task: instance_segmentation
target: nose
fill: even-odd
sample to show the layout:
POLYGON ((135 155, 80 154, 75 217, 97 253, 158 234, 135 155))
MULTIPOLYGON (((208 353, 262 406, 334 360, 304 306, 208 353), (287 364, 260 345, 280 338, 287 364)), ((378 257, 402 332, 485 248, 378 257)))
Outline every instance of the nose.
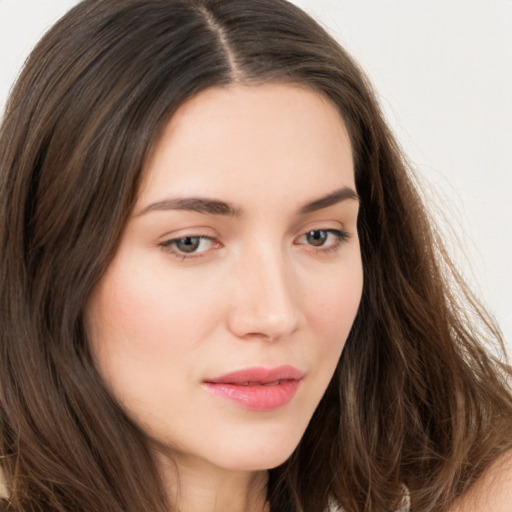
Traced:
POLYGON ((241 339, 258 339, 275 340, 287 337, 297 329, 300 323, 300 298, 297 287, 297 283, 294 279, 290 268, 280 250, 273 248, 260 247, 242 259, 232 275, 235 291, 228 316, 228 325, 231 332, 241 339))

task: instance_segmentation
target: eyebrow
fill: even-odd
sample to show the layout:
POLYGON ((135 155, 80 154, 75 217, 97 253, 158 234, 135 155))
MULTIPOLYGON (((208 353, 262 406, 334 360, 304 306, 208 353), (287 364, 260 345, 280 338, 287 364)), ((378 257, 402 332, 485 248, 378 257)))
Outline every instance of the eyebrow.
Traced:
POLYGON ((303 205, 299 211, 300 214, 305 214, 326 208, 347 200, 355 200, 360 202, 360 199, 356 191, 349 187, 345 187, 335 191, 321 198, 314 200, 303 205))
POLYGON ((188 197, 184 198, 169 198, 150 204, 140 211, 137 215, 142 215, 152 211, 182 210, 198 212, 203 214, 236 217, 240 217, 243 213, 241 209, 235 207, 227 202, 213 199, 198 197, 188 197))
MULTIPOLYGON (((191 211, 208 215, 215 215, 233 217, 241 217, 243 214, 243 210, 228 202, 204 197, 187 197, 181 198, 169 198, 150 204, 142 209, 136 216, 140 216, 153 211, 159 211, 178 210, 191 211)), ((347 200, 360 200, 358 195, 351 187, 344 187, 327 195, 304 204, 297 212, 302 215, 326 208, 347 200)))

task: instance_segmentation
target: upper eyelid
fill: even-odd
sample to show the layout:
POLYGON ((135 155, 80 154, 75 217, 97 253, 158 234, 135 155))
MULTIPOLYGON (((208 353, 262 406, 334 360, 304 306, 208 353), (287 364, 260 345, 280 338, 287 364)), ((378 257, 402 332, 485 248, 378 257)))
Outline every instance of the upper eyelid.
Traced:
POLYGON ((163 235, 158 237, 157 244, 164 243, 191 237, 201 237, 206 238, 217 239, 219 235, 210 228, 206 227, 198 227, 196 228, 185 228, 174 230, 163 235))
MULTIPOLYGON (((348 218, 338 218, 338 215, 334 215, 332 218, 325 212, 312 212, 312 218, 308 220, 304 219, 300 221, 294 221, 290 227, 288 233, 296 233, 298 234, 318 229, 322 229, 327 230, 332 228, 345 230, 347 224, 352 226, 352 215, 348 218)), ((184 227, 172 230, 160 237, 162 239, 173 238, 177 239, 189 236, 208 236, 215 237, 219 235, 217 233, 219 226, 217 222, 210 226, 210 223, 194 225, 195 223, 188 225, 184 225, 184 227)), ((231 233, 235 228, 230 224, 228 228, 231 233)), ((220 228, 223 230, 224 228, 221 224, 220 228)))
POLYGON ((214 242, 218 239, 216 237, 208 235, 196 234, 186 234, 188 235, 179 236, 175 236, 168 238, 166 238, 160 242, 159 243, 158 245, 164 245, 168 246, 171 245, 176 242, 187 238, 198 238, 214 242))
POLYGON ((319 231, 324 231, 333 235, 340 241, 348 239, 352 236, 350 232, 344 229, 330 228, 320 228, 316 229, 311 229, 306 231, 294 238, 297 239, 305 236, 312 232, 319 231))

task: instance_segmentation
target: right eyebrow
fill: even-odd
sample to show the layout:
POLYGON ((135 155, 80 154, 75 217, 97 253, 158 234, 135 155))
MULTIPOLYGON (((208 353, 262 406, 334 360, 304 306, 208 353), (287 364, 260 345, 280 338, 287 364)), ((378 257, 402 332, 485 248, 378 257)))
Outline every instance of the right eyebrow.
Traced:
POLYGON ((227 202, 214 199, 199 197, 188 197, 186 198, 167 198, 148 205, 135 215, 139 216, 154 211, 183 210, 188 211, 192 211, 204 214, 234 217, 238 217, 242 216, 242 210, 227 202))

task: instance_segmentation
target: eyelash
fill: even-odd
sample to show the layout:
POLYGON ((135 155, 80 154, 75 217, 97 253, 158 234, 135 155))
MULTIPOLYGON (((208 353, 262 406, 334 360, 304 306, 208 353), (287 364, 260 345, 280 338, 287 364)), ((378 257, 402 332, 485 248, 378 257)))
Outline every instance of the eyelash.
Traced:
MULTIPOLYGON (((202 241, 210 241, 214 245, 220 246, 220 243, 216 242, 214 238, 206 235, 191 235, 183 237, 170 239, 159 244, 164 250, 182 261, 188 259, 203 257, 208 251, 208 249, 202 252, 197 253, 196 250, 187 253, 176 248, 176 245, 180 242, 193 239, 197 240, 200 245, 202 241)), ((338 250, 341 244, 349 239, 351 235, 346 231, 335 229, 313 229, 301 234, 298 239, 305 237, 314 233, 326 233, 327 235, 334 235, 337 239, 330 245, 325 245, 316 246, 309 244, 311 249, 314 254, 322 254, 326 255, 334 253, 338 250)), ((297 242, 296 245, 302 245, 297 242)))
POLYGON ((334 235, 336 239, 331 245, 325 246, 326 245, 316 246, 310 245, 312 251, 316 254, 324 254, 326 255, 334 253, 339 249, 342 243, 347 241, 350 237, 349 233, 345 231, 336 229, 314 229, 302 234, 299 238, 305 237, 313 233, 317 233, 322 232, 328 235, 334 235))
MULTIPOLYGON (((203 241, 209 241, 213 243, 215 242, 215 239, 212 237, 204 235, 192 235, 172 239, 162 242, 160 245, 164 250, 182 261, 188 259, 201 257, 205 254, 203 252, 197 253, 194 251, 189 253, 181 251, 176 248, 176 244, 182 241, 193 239, 198 239, 200 244, 203 241)), ((221 245, 218 242, 217 245, 221 245)))

